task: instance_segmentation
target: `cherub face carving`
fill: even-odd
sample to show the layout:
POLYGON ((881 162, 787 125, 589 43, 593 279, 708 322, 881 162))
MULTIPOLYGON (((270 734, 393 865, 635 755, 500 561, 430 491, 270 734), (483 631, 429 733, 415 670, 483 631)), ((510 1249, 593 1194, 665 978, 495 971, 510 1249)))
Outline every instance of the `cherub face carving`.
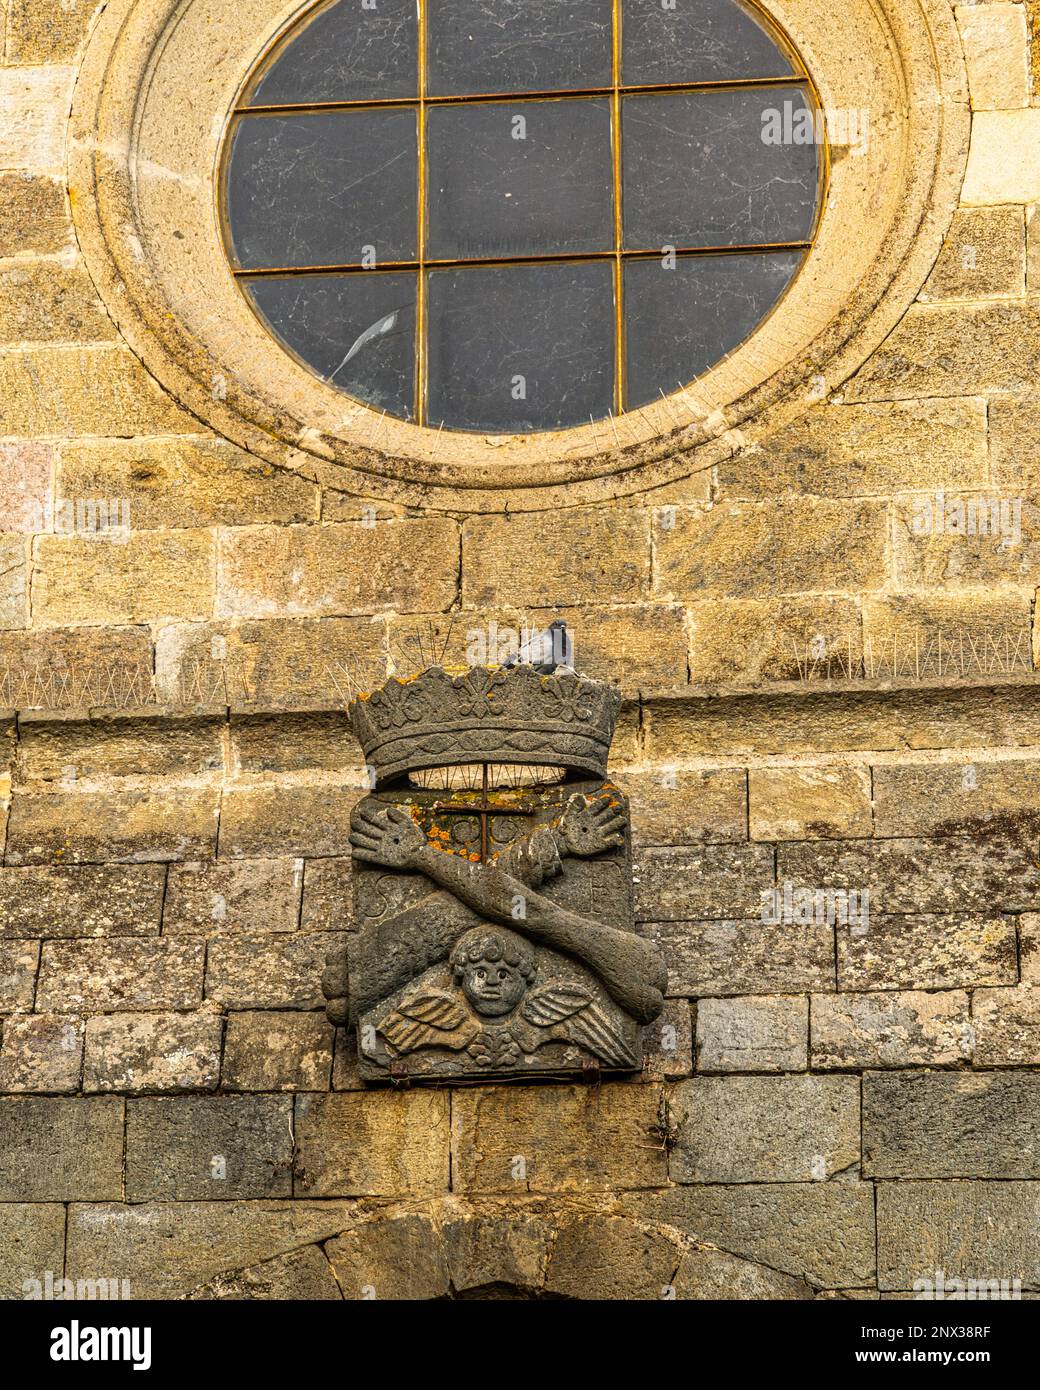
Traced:
POLYGON ((452 952, 451 961, 454 978, 460 982, 464 995, 475 1012, 485 1017, 500 1017, 511 1013, 521 1001, 534 974, 534 959, 532 950, 521 938, 505 931, 476 928, 463 935, 452 952))

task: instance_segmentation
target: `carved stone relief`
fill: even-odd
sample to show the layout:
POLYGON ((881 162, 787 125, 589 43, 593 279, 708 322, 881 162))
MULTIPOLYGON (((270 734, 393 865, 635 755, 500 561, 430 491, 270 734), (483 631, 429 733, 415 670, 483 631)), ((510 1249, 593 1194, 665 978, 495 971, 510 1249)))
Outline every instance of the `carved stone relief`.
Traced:
POLYGON ((324 980, 331 1021, 357 1027, 361 1076, 369 1081, 482 1079, 636 1070, 641 1064, 640 1026, 655 1019, 663 1004, 665 970, 658 951, 634 932, 627 804, 605 771, 619 700, 616 690, 565 670, 546 675, 520 665, 512 669, 476 667, 456 676, 434 666, 412 681, 395 680, 351 705, 352 722, 376 778, 376 790, 357 806, 352 821, 356 926, 346 958, 330 958, 324 980))

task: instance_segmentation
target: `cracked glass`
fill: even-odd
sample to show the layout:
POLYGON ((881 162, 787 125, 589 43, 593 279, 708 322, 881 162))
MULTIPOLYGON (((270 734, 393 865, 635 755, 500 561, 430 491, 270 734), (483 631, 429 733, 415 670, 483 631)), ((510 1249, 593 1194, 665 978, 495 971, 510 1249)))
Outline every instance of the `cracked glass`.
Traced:
POLYGON ((744 343, 781 300, 812 245, 823 204, 826 158, 822 118, 809 74, 773 22, 750 0, 559 0, 335 0, 311 7, 264 54, 233 114, 222 167, 222 217, 232 270, 253 310, 294 357, 333 388, 401 419, 436 428, 506 433, 562 429, 623 414, 688 385, 744 343))

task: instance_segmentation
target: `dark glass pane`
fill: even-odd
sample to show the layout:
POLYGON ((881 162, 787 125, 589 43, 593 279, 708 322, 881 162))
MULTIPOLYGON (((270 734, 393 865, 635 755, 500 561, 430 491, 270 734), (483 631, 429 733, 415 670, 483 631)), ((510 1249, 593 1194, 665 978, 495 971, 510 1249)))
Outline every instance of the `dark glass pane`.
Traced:
POLYGON ((325 380, 357 398, 407 420, 412 418, 414 401, 416 272, 391 272, 311 276, 267 277, 246 282, 246 288, 259 312, 284 344, 325 380))
POLYGON ((341 0, 321 11, 292 37, 260 80, 250 99, 251 106, 417 97, 418 92, 417 25, 416 0, 378 0, 375 8, 363 8, 359 0, 341 0))
POLYGON ((587 89, 612 85, 612 0, 428 0, 428 95, 447 95, 587 89))
POLYGON ((626 407, 637 408, 690 383, 745 340, 778 300, 802 262, 803 251, 679 258, 670 270, 657 258, 626 263, 624 270, 624 299, 626 346, 626 407))
POLYGON ((605 415, 612 405, 614 369, 614 309, 611 265, 598 262, 433 271, 428 274, 429 344, 428 418, 431 425, 500 432, 523 432, 577 425, 605 415))
POLYGON ((626 249, 654 249, 664 246, 731 246, 808 240, 813 230, 818 194, 818 152, 815 143, 797 143, 814 135, 813 116, 801 87, 791 87, 634 96, 623 99, 622 128, 624 242, 626 249))
POLYGON ((660 0, 622 0, 622 82, 627 85, 682 84, 703 81, 791 76, 793 66, 752 10, 732 0, 674 0, 674 8, 664 9, 660 0))
POLYGON ((610 103, 602 98, 435 107, 427 111, 429 259, 481 258, 610 250, 613 245, 613 218, 610 103))
POLYGON ((243 118, 236 131, 227 173, 228 218, 235 251, 243 268, 317 266, 360 263, 373 254, 377 263, 417 259, 417 116, 411 108, 243 118))

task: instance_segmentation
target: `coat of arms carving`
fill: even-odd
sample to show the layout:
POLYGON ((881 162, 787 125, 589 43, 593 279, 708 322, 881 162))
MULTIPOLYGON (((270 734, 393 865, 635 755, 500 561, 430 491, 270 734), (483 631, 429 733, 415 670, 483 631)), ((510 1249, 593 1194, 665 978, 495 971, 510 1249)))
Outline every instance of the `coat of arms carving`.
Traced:
POLYGON ((641 1026, 655 1019, 663 1006, 665 970, 657 948, 634 932, 627 803, 605 771, 620 699, 616 689, 563 668, 544 675, 529 664, 451 672, 434 665, 410 680, 396 678, 351 702, 350 718, 375 779, 375 789, 356 806, 352 820, 356 928, 345 956, 330 956, 323 981, 331 1021, 357 1028, 361 1076, 366 1080, 450 1081, 634 1070, 641 1066, 641 1026))

